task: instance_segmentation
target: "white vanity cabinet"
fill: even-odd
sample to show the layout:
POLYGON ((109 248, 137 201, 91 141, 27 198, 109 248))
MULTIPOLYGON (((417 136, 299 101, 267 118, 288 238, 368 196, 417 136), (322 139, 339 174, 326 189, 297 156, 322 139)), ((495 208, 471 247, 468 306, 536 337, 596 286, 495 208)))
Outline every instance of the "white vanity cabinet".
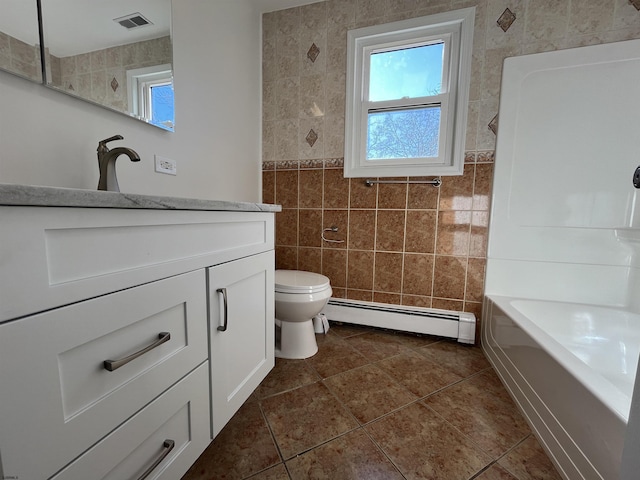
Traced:
POLYGON ((273 211, 242 211, 238 204, 231 204, 234 211, 54 207, 36 206, 0 206, 0 430, 0 477, 23 479, 114 479, 143 478, 174 480, 181 477, 274 365, 274 299, 273 211))
POLYGON ((247 399, 274 365, 274 328, 272 319, 274 308, 274 253, 271 251, 213 267, 207 268, 210 324, 210 336, 212 387, 212 431, 214 438, 233 415, 247 399))

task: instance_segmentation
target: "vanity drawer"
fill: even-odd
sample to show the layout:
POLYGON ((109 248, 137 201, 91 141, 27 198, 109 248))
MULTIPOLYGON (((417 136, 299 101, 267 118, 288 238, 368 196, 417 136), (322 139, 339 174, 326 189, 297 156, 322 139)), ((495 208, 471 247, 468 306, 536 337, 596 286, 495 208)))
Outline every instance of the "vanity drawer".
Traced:
POLYGON ((264 212, 192 211, 35 207, 0 207, 0 224, 9 226, 0 230, 0 322, 6 321, 161 279, 273 249, 274 245, 274 214, 264 212))
POLYGON ((111 480, 140 479, 146 471, 151 470, 145 480, 158 479, 174 480, 181 477, 210 443, 209 417, 208 362, 203 364, 173 387, 59 473, 51 480, 67 480, 90 479, 111 480), (162 459, 153 469, 154 463, 162 459))
POLYGON ((3 475, 24 478, 48 478, 106 435, 207 359, 207 325, 204 269, 169 278, 0 325, 0 383, 3 392, 0 406, 0 432, 12 432, 0 436, 0 456, 3 475), (159 342, 160 335, 167 340, 127 363, 110 371, 105 366, 105 360, 118 360, 159 342))

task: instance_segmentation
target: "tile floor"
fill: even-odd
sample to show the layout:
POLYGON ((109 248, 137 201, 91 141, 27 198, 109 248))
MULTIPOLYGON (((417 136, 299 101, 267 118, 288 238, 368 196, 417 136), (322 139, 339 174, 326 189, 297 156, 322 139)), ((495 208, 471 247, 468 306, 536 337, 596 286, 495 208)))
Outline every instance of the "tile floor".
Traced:
POLYGON ((327 335, 318 335, 319 353, 306 360, 277 360, 276 366, 215 440, 186 474, 182 480, 239 479, 269 480, 310 479, 346 480, 351 479, 523 480, 560 478, 479 348, 466 346, 435 337, 412 335, 357 326, 333 324, 327 335))

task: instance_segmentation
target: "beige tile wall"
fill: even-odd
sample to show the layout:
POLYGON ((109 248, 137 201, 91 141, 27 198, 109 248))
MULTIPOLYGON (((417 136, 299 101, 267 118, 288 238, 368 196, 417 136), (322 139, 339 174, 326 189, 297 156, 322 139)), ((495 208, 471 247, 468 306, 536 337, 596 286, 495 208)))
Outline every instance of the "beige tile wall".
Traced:
POLYGON ((172 63, 172 50, 170 36, 160 38, 124 45, 67 57, 60 58, 50 55, 52 83, 56 86, 66 90, 73 94, 120 111, 129 112, 126 78, 127 70, 172 63))
POLYGON ((284 206, 276 219, 276 260, 278 268, 297 268, 324 273, 331 278, 336 296, 392 303, 470 311, 479 316, 482 298, 488 223, 502 63, 505 57, 593 44, 640 38, 640 11, 628 0, 332 0, 270 13, 263 15, 263 201, 284 206), (464 176, 443 178, 442 187, 383 185, 367 188, 362 180, 342 178, 346 60, 346 30, 471 6, 477 6, 464 176), (346 241, 340 245, 321 241, 322 229, 336 225, 339 233, 327 233, 327 237, 346 241), (505 32, 497 22, 507 8, 516 18, 505 32), (314 44, 320 52, 314 62, 309 54, 314 44))
POLYGON ((36 81, 41 81, 41 74, 40 49, 39 45, 30 45, 20 40, 0 31, 0 68, 17 74, 36 81))

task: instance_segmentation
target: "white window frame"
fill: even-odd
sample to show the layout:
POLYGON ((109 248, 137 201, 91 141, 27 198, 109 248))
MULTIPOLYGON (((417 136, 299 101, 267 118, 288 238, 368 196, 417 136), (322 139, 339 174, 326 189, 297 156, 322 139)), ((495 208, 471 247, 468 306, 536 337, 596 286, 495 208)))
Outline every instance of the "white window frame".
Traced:
POLYGON ((475 7, 348 31, 347 86, 346 96, 344 177, 384 177, 407 176, 462 175, 464 166, 464 155, 470 78, 475 7), (431 44, 441 42, 445 44, 441 94, 432 96, 380 102, 369 102, 369 80, 370 56, 375 53, 431 44), (367 160, 367 138, 368 116, 370 111, 390 108, 403 109, 437 105, 441 106, 441 116, 439 138, 439 155, 435 157, 376 160, 367 160))
MULTIPOLYGON (((150 122, 152 115, 151 88, 155 86, 164 85, 173 83, 172 64, 164 64, 149 67, 127 70, 128 101, 130 110, 135 117, 146 122, 150 122)), ((173 131, 173 127, 167 127, 160 125, 156 125, 167 130, 173 131)))

